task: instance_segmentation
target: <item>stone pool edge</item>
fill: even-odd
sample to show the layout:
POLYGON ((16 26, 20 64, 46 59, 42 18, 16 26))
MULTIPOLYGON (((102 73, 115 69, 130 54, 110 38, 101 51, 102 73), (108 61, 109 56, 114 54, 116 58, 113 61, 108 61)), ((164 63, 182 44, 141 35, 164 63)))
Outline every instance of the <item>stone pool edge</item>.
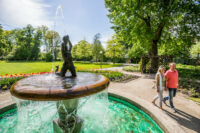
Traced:
MULTIPOLYGON (((125 92, 124 92, 117 90, 112 89, 108 89, 108 92, 110 96, 113 96, 117 98, 121 99, 130 103, 141 109, 151 117, 160 127, 164 132, 169 133, 185 133, 185 132, 176 121, 171 118, 166 114, 158 108, 153 105, 150 103, 140 98, 134 96, 125 92)), ((3 107, 1 108, 0 109, 0 115, 8 110, 16 108, 16 103, 5 103, 3 107)))
POLYGON ((125 92, 119 91, 120 90, 109 89, 108 91, 110 96, 113 96, 122 100, 126 101, 139 108, 149 115, 160 127, 165 133, 186 133, 178 123, 169 116, 162 111, 157 107, 150 103, 140 98, 136 97, 133 95, 129 94, 125 92))

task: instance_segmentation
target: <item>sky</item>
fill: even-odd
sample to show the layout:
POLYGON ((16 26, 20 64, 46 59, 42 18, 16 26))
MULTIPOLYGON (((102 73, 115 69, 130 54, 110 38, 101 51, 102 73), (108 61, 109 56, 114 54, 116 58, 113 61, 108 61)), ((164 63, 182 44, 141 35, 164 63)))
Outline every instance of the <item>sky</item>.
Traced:
POLYGON ((112 26, 107 16, 108 12, 104 4, 104 0, 0 0, 0 24, 2 24, 3 28, 7 30, 25 27, 28 23, 35 27, 43 25, 47 25, 51 30, 55 30, 60 33, 61 36, 68 34, 73 45, 79 41, 85 38, 88 42, 92 43, 95 34, 100 33, 101 35, 101 41, 104 47, 106 46, 106 41, 111 38, 111 37, 114 32, 110 27, 112 26), (57 11, 57 16, 56 14, 57 11), (62 14, 63 11, 63 16, 62 14))

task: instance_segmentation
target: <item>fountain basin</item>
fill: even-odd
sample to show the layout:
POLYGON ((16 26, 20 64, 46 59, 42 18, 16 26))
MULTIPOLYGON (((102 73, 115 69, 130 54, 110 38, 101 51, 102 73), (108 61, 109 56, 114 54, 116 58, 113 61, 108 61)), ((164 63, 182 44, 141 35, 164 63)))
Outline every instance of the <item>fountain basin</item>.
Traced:
POLYGON ((69 77, 70 78, 63 78, 54 74, 48 74, 33 76, 23 79, 17 82, 11 87, 10 91, 12 95, 18 98, 22 99, 38 101, 51 101, 64 100, 78 98, 94 94, 103 90, 109 85, 109 79, 101 75, 99 75, 91 73, 83 73, 79 72, 78 74, 77 72, 77 77, 73 78, 69 77))
MULTIPOLYGON (((127 102, 112 96, 109 96, 109 101, 107 101, 106 94, 99 93, 101 94, 91 95, 90 98, 86 97, 81 98, 80 101, 85 103, 85 105, 80 107, 80 109, 77 114, 83 118, 84 118, 84 124, 82 129, 82 133, 88 133, 92 132, 99 133, 105 132, 104 133, 127 132, 151 132, 162 133, 163 131, 153 119, 143 111, 139 108, 127 102), (84 102, 87 98, 88 100, 84 102)), ((27 129, 30 133, 34 132, 49 133, 53 133, 53 125, 52 120, 58 117, 55 107, 55 101, 50 102, 46 102, 42 101, 38 106, 37 109, 43 111, 39 113, 46 115, 42 117, 36 114, 31 114, 35 116, 33 117, 28 117, 33 119, 27 119, 28 124, 24 122, 20 124, 20 120, 16 117, 20 112, 15 109, 10 110, 0 115, 0 131, 4 132, 14 132, 21 128, 26 129, 28 125, 32 125, 31 130, 27 129), (40 123, 40 127, 36 124, 40 123), (35 124, 35 119, 37 121, 35 124)), ((24 109, 28 109, 29 105, 24 107, 24 109)), ((32 107, 33 110, 36 109, 36 106, 32 107)), ((27 113, 21 113, 25 116, 27 113)))

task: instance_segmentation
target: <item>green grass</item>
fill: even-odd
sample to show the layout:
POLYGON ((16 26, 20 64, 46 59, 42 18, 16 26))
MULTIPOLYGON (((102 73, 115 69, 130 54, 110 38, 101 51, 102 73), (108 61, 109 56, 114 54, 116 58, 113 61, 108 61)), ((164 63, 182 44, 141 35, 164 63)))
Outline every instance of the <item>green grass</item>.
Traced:
MULTIPOLYGON (((62 61, 52 63, 50 62, 12 62, 0 61, 0 75, 11 74, 22 74, 40 72, 47 72, 51 71, 53 65, 54 70, 55 70, 55 66, 58 65, 59 65, 61 70, 62 65, 62 61)), ((90 63, 74 63, 76 69, 99 69, 101 67, 100 64, 90 63)), ((103 63, 102 68, 105 68, 119 66, 122 64, 104 64, 103 63)))
POLYGON ((196 102, 200 103, 200 98, 189 97, 188 99, 192 100, 196 102))

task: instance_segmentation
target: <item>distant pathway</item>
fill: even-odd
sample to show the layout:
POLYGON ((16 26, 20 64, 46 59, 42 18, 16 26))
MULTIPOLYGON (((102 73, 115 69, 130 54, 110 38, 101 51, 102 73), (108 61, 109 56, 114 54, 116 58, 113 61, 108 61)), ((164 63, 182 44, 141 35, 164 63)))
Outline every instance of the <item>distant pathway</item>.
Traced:
MULTIPOLYGON (((177 112, 176 113, 172 113, 169 106, 169 104, 167 101, 167 106, 163 104, 164 112, 167 114, 179 123, 187 133, 200 133, 200 105, 199 105, 193 101, 186 98, 187 96, 182 94, 178 92, 175 98, 174 99, 174 104, 177 110, 177 112)), ((145 100, 151 103, 152 99, 156 94, 156 90, 152 88, 154 84, 154 76, 156 75, 150 74, 152 75, 148 74, 146 75, 134 72, 135 73, 130 72, 126 72, 121 69, 124 67, 116 67, 112 68, 108 68, 107 70, 111 70, 123 72, 123 73, 137 75, 142 77, 126 83, 121 83, 111 82, 111 83, 109 87, 110 90, 119 90, 128 93, 145 100)), ((164 96, 167 96, 168 92, 164 92, 164 96)), ((156 104, 158 105, 158 100, 156 104)))

